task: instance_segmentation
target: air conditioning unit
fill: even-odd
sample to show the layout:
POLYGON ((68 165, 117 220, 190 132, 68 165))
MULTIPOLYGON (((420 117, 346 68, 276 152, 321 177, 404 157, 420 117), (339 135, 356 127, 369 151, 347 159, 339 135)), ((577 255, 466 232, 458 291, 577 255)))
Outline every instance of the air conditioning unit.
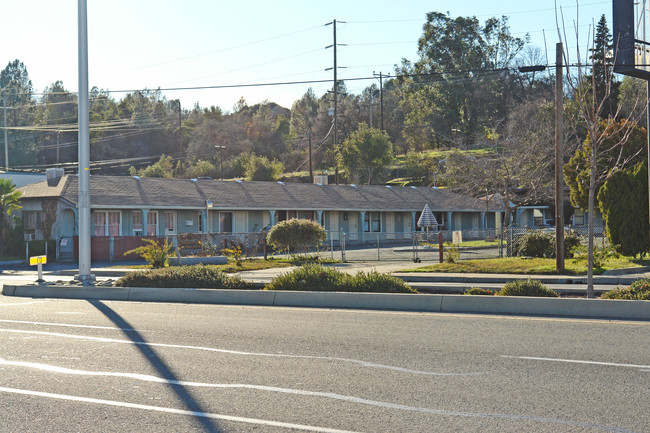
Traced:
POLYGON ((25 233, 24 236, 24 240, 27 241, 33 241, 35 237, 34 234, 35 233, 25 233))

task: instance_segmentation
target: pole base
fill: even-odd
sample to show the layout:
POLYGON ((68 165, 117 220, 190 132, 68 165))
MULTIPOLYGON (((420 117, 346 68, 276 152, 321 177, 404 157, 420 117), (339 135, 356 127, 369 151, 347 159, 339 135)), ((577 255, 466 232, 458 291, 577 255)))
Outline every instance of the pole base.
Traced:
POLYGON ((94 286, 95 284, 96 278, 95 276, 91 274, 86 275, 76 274, 78 275, 74 275, 73 279, 82 283, 82 285, 87 286, 94 286))

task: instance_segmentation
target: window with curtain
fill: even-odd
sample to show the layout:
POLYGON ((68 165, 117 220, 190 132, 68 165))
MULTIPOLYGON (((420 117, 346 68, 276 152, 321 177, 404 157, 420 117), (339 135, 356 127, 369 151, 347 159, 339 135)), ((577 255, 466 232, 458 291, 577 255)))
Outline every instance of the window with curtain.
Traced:
POLYGON ((143 235, 142 216, 142 211, 133 211, 132 214, 132 225, 134 233, 135 234, 143 235))
POLYGON ((93 236, 107 236, 106 225, 106 212, 95 211, 93 214, 93 221, 94 225, 93 236))
POLYGON ((151 211, 150 211, 147 216, 147 230, 146 232, 148 236, 156 236, 158 232, 158 216, 157 212, 151 211))

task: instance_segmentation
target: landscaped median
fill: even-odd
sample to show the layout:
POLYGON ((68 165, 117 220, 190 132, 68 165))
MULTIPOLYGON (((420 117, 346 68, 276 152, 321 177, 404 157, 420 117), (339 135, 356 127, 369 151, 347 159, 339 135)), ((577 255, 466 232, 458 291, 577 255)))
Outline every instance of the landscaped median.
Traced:
POLYGON ((113 287, 32 285, 20 286, 3 285, 3 295, 39 298, 93 299, 149 302, 167 302, 269 306, 390 310, 428 312, 499 314, 581 317, 638 320, 650 320, 650 301, 549 298, 491 296, 443 295, 389 293, 323 292, 219 289, 113 287))

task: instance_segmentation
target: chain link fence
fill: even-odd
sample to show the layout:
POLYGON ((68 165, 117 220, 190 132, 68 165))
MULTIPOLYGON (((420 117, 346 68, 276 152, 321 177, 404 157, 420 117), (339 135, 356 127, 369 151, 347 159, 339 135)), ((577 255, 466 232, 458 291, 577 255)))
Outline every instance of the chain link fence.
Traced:
MULTIPOLYGON (((504 228, 502 234, 498 237, 499 241, 499 257, 511 257, 516 256, 524 240, 526 235, 535 233, 540 234, 549 234, 555 237, 555 227, 549 228, 504 228)), ((605 231, 603 226, 594 226, 594 245, 600 248, 607 246, 608 242, 605 231)), ((587 246, 588 236, 588 226, 578 227, 565 228, 565 234, 570 231, 575 232, 579 237, 583 245, 587 246)))

